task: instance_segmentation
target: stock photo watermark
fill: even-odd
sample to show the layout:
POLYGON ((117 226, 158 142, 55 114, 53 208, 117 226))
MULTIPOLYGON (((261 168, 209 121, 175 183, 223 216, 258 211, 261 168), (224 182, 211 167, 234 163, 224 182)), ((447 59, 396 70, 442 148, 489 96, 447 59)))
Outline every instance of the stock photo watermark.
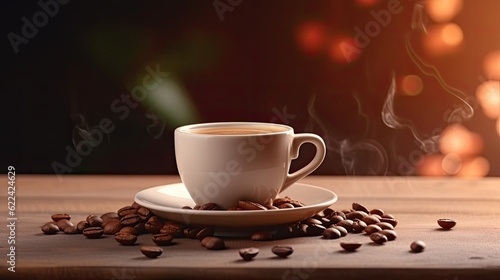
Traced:
POLYGON ((233 12, 237 6, 238 6, 244 1, 242 0, 216 0, 212 2, 214 8, 221 22, 223 22, 225 18, 224 17, 224 13, 229 12, 233 12))
POLYGON ((358 26, 354 27, 355 36, 354 37, 354 44, 346 42, 341 43, 340 47, 344 56, 349 63, 353 60, 353 56, 359 55, 362 49, 367 47, 371 42, 372 39, 376 37, 381 33, 382 29, 386 27, 390 24, 393 15, 399 14, 403 11, 403 7, 399 0, 389 0, 386 9, 378 11, 373 10, 369 12, 373 19, 365 24, 363 29, 358 26))
POLYGON ((8 217, 6 218, 7 222, 7 226, 6 224, 8 234, 7 235, 7 255, 8 271, 15 272, 16 266, 16 229, 17 225, 16 208, 16 168, 10 165, 7 169, 7 209, 8 217))
MULTIPOLYGON (((65 173, 72 173, 74 169, 82 163, 83 159, 91 154, 94 148, 98 147, 103 142, 104 137, 112 133, 117 128, 110 118, 105 117, 100 120, 98 126, 93 128, 88 131, 83 131, 81 135, 83 139, 74 145, 74 148, 69 145, 65 146, 66 154, 64 163, 54 160, 51 164, 53 170, 60 180, 62 179, 61 175, 65 173)), ((119 99, 115 99, 110 105, 110 110, 117 115, 119 119, 123 121, 130 115, 131 109, 137 108, 138 104, 146 100, 151 91, 158 87, 170 73, 160 71, 160 66, 158 63, 154 69, 149 66, 144 67, 147 73, 142 80, 142 84, 134 86, 129 94, 122 94, 119 99)))
POLYGON ((59 13, 61 6, 65 5, 71 0, 49 0, 45 1, 41 0, 36 3, 39 5, 40 9, 32 15, 30 19, 25 16, 21 17, 22 26, 20 32, 16 33, 14 32, 10 32, 6 35, 15 53, 19 53, 19 48, 21 44, 28 44, 30 40, 34 38, 38 34, 39 30, 47 25, 50 19, 55 17, 59 13))

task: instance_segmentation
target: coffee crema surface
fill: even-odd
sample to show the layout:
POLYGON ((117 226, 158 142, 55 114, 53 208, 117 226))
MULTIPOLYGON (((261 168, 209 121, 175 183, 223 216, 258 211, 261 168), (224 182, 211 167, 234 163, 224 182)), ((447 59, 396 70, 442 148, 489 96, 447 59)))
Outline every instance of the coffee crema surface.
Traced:
POLYGON ((285 131, 286 129, 278 127, 274 127, 244 126, 239 127, 235 126, 229 126, 227 127, 212 127, 202 128, 190 129, 189 132, 196 134, 222 135, 242 135, 263 134, 281 132, 285 131))

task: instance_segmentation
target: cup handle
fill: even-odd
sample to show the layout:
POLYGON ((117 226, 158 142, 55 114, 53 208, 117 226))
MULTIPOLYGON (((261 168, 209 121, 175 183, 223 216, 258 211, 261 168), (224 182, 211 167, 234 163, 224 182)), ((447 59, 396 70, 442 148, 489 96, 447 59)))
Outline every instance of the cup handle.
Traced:
POLYGON ((310 143, 314 144, 316 148, 316 152, 314 158, 305 166, 291 174, 287 174, 284 184, 280 190, 280 192, 284 191, 287 188, 294 183, 308 175, 318 168, 323 161, 325 157, 326 153, 326 147, 324 142, 322 138, 316 134, 306 133, 295 134, 292 141, 290 153, 291 153, 291 158, 294 159, 298 158, 301 145, 305 143, 310 143))

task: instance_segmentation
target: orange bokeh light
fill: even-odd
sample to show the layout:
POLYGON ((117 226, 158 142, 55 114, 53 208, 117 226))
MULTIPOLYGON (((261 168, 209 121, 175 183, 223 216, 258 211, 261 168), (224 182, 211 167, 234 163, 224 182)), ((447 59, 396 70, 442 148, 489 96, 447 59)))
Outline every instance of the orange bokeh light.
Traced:
POLYGON ((488 160, 486 158, 482 157, 476 157, 464 161, 460 170, 456 175, 460 177, 473 178, 477 178, 484 177, 489 174, 490 168, 490 164, 488 160))
POLYGON ((488 118, 495 119, 500 117, 500 81, 486 81, 479 85, 476 91, 476 97, 478 102, 482 108, 484 113, 488 118))
POLYGON ((442 170, 448 175, 455 175, 461 170, 462 166, 462 161, 461 157, 456 154, 452 153, 445 155, 441 163, 442 170))
POLYGON ((426 11, 433 21, 438 22, 447 22, 451 20, 462 10, 463 4, 462 0, 427 0, 426 5, 426 11))
POLYGON ((306 22, 301 24, 297 29, 296 33, 296 37, 299 47, 305 52, 309 54, 314 55, 318 54, 324 48, 325 44, 325 40, 326 28, 324 24, 319 22, 312 21, 310 22, 306 22))
POLYGON ((410 96, 415 96, 421 93, 423 89, 423 82, 421 78, 419 76, 415 75, 405 75, 407 76, 403 76, 400 80, 400 91, 399 89, 400 94, 410 96))
POLYGON ((496 50, 498 51, 491 52, 484 58, 483 65, 484 71, 487 76, 489 79, 493 79, 500 80, 500 50, 496 50))
POLYGON ((455 154, 461 157, 469 156, 478 154, 482 151, 483 147, 483 142, 481 136, 476 133, 470 131, 462 125, 457 124, 450 125, 443 131, 439 140, 439 147, 441 152, 446 155, 449 154, 455 154))
POLYGON ((448 23, 430 27, 428 31, 423 40, 424 47, 427 53, 437 56, 453 52, 457 50, 461 46, 463 42, 463 32, 461 28, 456 24, 452 23, 448 23))
POLYGON ((418 175, 427 176, 445 176, 446 174, 443 170, 442 165, 443 159, 443 155, 439 155, 438 154, 434 155, 426 155, 422 157, 421 158, 419 162, 416 166, 416 171, 418 175))
POLYGON ((362 52, 361 48, 358 48, 353 38, 349 36, 337 36, 332 39, 328 52, 329 56, 334 62, 344 64, 350 63, 358 59, 362 52))

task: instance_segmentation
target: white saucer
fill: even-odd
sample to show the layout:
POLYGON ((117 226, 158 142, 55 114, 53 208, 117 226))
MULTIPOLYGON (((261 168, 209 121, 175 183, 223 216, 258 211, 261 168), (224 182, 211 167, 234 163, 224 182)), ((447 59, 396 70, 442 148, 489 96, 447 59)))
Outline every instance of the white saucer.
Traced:
POLYGON ((337 196, 334 192, 320 187, 299 183, 295 183, 280 194, 280 197, 288 196, 293 199, 303 202, 307 206, 287 209, 271 210, 233 211, 228 211, 222 210, 218 211, 182 209, 183 205, 193 207, 195 204, 184 185, 180 183, 173 184, 158 186, 146 189, 137 193, 135 197, 135 202, 149 209, 154 213, 159 216, 166 219, 186 224, 207 225, 222 227, 255 227, 288 224, 300 221, 310 217, 328 207, 337 201, 337 196))

